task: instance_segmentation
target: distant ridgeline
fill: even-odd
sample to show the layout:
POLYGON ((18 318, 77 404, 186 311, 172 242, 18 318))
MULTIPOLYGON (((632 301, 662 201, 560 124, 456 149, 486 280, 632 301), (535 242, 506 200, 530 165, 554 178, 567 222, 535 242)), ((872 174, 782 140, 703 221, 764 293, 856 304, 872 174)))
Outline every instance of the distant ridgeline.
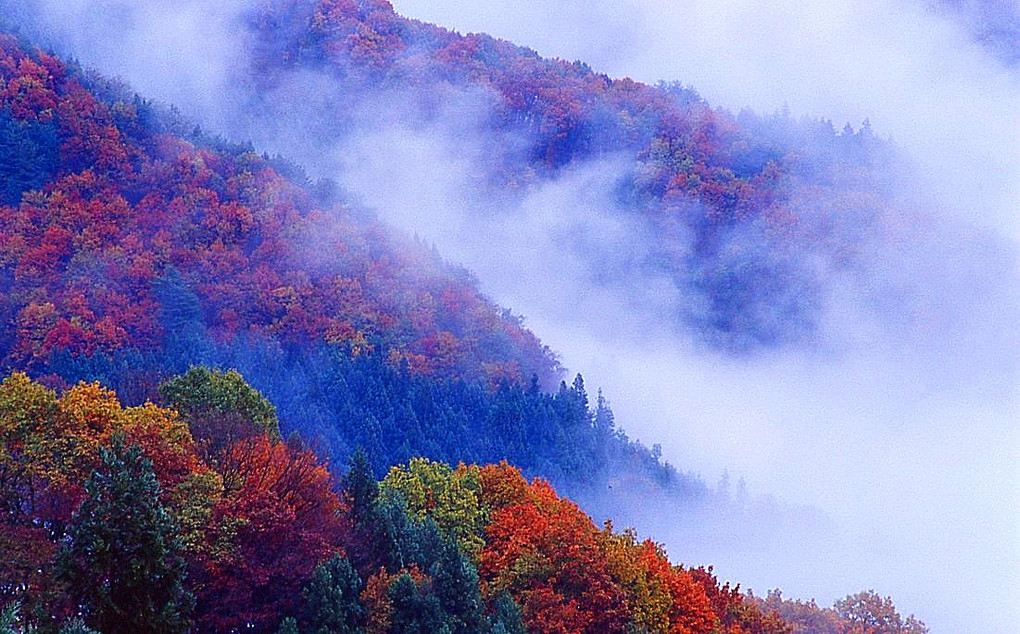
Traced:
POLYGON ((672 565, 659 545, 606 525, 601 530, 573 503, 559 496, 544 480, 528 481, 510 464, 451 466, 419 458, 393 468, 380 483, 360 452, 339 481, 299 440, 282 441, 273 406, 235 374, 196 368, 161 385, 159 392, 170 408, 152 405, 124 408, 114 393, 95 384, 80 383, 59 395, 17 372, 0 382, 0 632, 15 634, 157 634, 238 632, 269 633, 623 634, 631 632, 758 634, 925 634, 924 626, 911 617, 903 620, 889 600, 868 592, 850 596, 828 611, 810 603, 785 601, 777 590, 763 601, 719 582, 710 569, 672 565))
MULTIPOLYGON (((392 92, 405 109, 391 114, 405 117, 404 125, 426 124, 466 98, 481 102, 479 120, 457 121, 473 140, 483 139, 484 161, 474 166, 502 194, 527 191, 530 186, 557 175, 564 167, 604 156, 623 156, 630 160, 619 179, 616 202, 621 211, 646 223, 639 237, 648 253, 637 266, 672 280, 680 298, 665 317, 718 349, 737 353, 809 339, 816 327, 823 293, 819 268, 853 272, 863 243, 875 234, 894 230, 893 148, 872 134, 869 125, 837 131, 829 121, 792 118, 782 113, 763 117, 746 110, 737 115, 711 108, 696 92, 679 84, 652 86, 598 74, 582 63, 542 59, 535 52, 483 34, 465 35, 397 15, 387 0, 283 0, 259 5, 250 18, 254 47, 247 74, 237 80, 249 125, 240 124, 240 134, 254 134, 268 122, 286 128, 288 121, 301 121, 301 129, 313 128, 315 139, 341 139, 350 125, 343 115, 392 92), (310 100, 328 112, 311 114, 303 105, 310 100)), ((618 283, 612 276, 633 274, 601 270, 593 261, 592 282, 618 283)), ((580 219, 589 211, 578 205, 580 219)))
POLYGON ((89 77, 45 53, 28 50, 11 37, 0 37, 0 317, 0 357, 6 370, 23 370, 57 388, 92 379, 117 390, 129 405, 157 399, 158 382, 199 363, 238 369, 278 405, 286 434, 298 431, 323 454, 341 465, 357 446, 367 451, 376 474, 418 455, 452 462, 509 460, 526 471, 572 488, 596 487, 614 472, 628 471, 659 485, 671 483, 703 491, 700 482, 682 478, 616 429, 605 402, 590 403, 581 379, 555 390, 561 371, 554 357, 517 318, 481 296, 469 274, 444 264, 431 249, 391 236, 383 227, 280 174, 293 167, 201 135, 178 118, 98 77, 89 77))

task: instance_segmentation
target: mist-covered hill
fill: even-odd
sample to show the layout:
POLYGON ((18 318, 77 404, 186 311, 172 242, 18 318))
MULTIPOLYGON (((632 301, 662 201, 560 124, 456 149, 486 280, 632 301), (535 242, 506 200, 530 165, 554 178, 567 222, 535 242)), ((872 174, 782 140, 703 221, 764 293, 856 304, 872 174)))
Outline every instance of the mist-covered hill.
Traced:
POLYGON ((8 36, 3 48, 3 97, 5 314, 14 327, 7 334, 4 363, 36 370, 57 348, 75 355, 113 353, 128 347, 143 351, 171 345, 190 351, 204 335, 215 342, 254 334, 281 341, 320 340, 347 346, 354 354, 371 351, 408 362, 420 371, 473 379, 521 379, 537 374, 547 382, 555 375, 555 360, 509 313, 500 311, 476 292, 468 274, 449 267, 422 245, 400 243, 372 222, 356 218, 351 211, 283 177, 270 162, 247 148, 182 136, 171 113, 158 113, 151 104, 97 77, 87 77, 46 54, 25 52, 8 36))
MULTIPOLYGON (((1020 553, 1002 537, 1015 533, 1015 431, 1018 323, 1016 246, 987 228, 1012 223, 1010 133, 1001 126, 1016 91, 955 32, 898 2, 816 7, 735 3, 719 13, 708 3, 606 3, 625 24, 614 36, 669 33, 671 68, 729 69, 722 85, 761 75, 778 91, 801 71, 808 90, 790 94, 799 112, 827 113, 825 97, 839 95, 876 114, 874 131, 856 115, 851 126, 787 114, 719 109, 682 84, 644 85, 477 34, 468 36, 397 16, 386 2, 179 1, 0 0, 4 15, 45 46, 81 57, 179 105, 189 118, 234 140, 252 139, 257 159, 292 183, 329 178, 299 187, 326 216, 337 201, 358 231, 372 225, 394 249, 379 248, 368 230, 369 257, 432 250, 388 234, 371 215, 423 236, 452 261, 469 263, 488 294, 524 313, 584 376, 610 382, 622 423, 681 464, 752 474, 751 489, 776 491, 835 514, 852 539, 814 510, 798 515, 751 503, 738 484, 735 504, 707 514, 687 503, 715 496, 701 482, 660 469, 658 455, 597 430, 600 406, 576 384, 561 386, 521 360, 438 323, 457 339, 419 337, 424 296, 403 295, 395 322, 363 330, 371 355, 340 346, 293 345, 284 335, 297 319, 232 332, 169 284, 169 313, 200 345, 177 349, 177 369, 189 359, 241 369, 277 403, 289 429, 311 430, 332 456, 370 446, 376 471, 421 452, 450 461, 510 459, 561 484, 576 474, 600 473, 583 504, 590 512, 626 508, 645 530, 730 569, 756 570, 755 589, 778 577, 799 580, 800 596, 835 596, 877 578, 945 622, 995 632, 1014 620, 1001 606, 1020 576, 1020 553), (983 561, 1001 561, 1003 583, 983 593, 936 600, 942 586, 984 584, 983 561), (607 476, 612 454, 639 465, 636 478, 607 476), (672 477, 684 494, 665 507, 655 488, 672 477), (884 138, 891 128, 905 135, 912 157, 884 138), (529 387, 529 372, 542 374, 537 392, 529 387), (297 161, 267 159, 265 150, 297 161)), ((165 340, 156 354, 50 354, 43 364, 67 380, 99 377, 135 402, 166 369, 165 340)), ((22 168, 52 160, 54 147, 46 129, 4 124, 29 160, 11 162, 16 195, 51 178, 22 168)), ((165 111, 156 120, 197 149, 239 157, 248 147, 213 142, 165 111)), ((133 90, 93 77, 87 87, 108 104, 135 104, 133 90)), ((362 290, 388 312, 395 298, 367 285, 362 290)), ((562 12, 603 11, 599 3, 565 3, 562 12)), ((584 29, 548 18, 567 40, 584 29)), ((188 291, 207 269, 182 273, 188 291)), ((106 339, 92 333, 79 351, 106 339)), ((510 344, 539 356, 541 346, 510 344)))
POLYGON ((0 209, 0 274, 4 283, 0 311, 0 343, 5 368, 31 373, 60 388, 88 378, 116 388, 130 404, 152 399, 160 380, 200 362, 240 369, 278 404, 287 434, 299 432, 324 455, 341 464, 358 447, 367 452, 377 473, 420 454, 450 462, 510 460, 528 471, 586 491, 624 473, 685 494, 707 494, 706 486, 673 470, 617 429, 602 397, 590 401, 581 378, 555 389, 560 371, 554 356, 513 315, 482 296, 466 271, 445 264, 433 250, 401 237, 307 182, 297 167, 200 134, 176 115, 114 84, 4 36, 0 46, 0 134, 5 198, 0 209))
MULTIPOLYGON (((380 210, 384 217, 415 228, 415 217, 445 219, 456 234, 515 230, 498 224, 543 184, 598 163, 611 165, 594 187, 598 196, 568 201, 570 219, 553 245, 581 262, 586 284, 616 290, 630 281, 639 281, 624 300, 643 311, 650 305, 678 331, 731 353, 816 341, 835 302, 828 277, 840 276, 860 304, 881 304, 898 281, 877 277, 868 265, 871 251, 903 238, 902 215, 914 213, 895 188, 903 169, 892 145, 874 135, 865 121, 852 126, 784 114, 733 113, 714 107, 680 82, 652 86, 599 73, 580 62, 545 59, 531 50, 482 34, 466 35, 397 15, 386 0, 233 2, 214 15, 206 48, 212 53, 181 88, 189 112, 233 139, 252 139, 258 147, 273 148, 320 176, 339 177, 380 210), (423 199, 400 198, 378 186, 377 173, 389 169, 412 181, 433 180, 423 199), (466 178, 449 173, 450 157, 468 162, 466 178), (410 160, 398 147, 413 148, 423 161, 410 160), (468 217, 434 208, 468 207, 468 217)), ((101 30, 118 24, 139 38, 128 43, 142 57, 153 53, 144 42, 167 35, 152 8, 125 10, 117 4, 48 13, 43 0, 12 9, 59 49, 67 19, 103 57, 101 30)), ((915 318, 930 306, 907 306, 903 312, 915 318)), ((447 256, 464 258, 465 245, 447 256)), ((533 218, 506 221, 534 224, 533 218)))
MULTIPOLYGON (((630 281, 655 282, 652 291, 633 290, 627 300, 641 308, 650 303, 679 330, 720 349, 736 352, 815 342, 830 301, 829 276, 840 275, 861 294, 860 301, 878 303, 885 288, 870 288, 867 252, 899 231, 897 216, 906 213, 894 186, 901 172, 893 146, 875 136, 866 122, 857 129, 823 120, 795 119, 784 113, 762 116, 746 110, 736 115, 708 104, 691 88, 675 83, 651 86, 598 73, 581 62, 544 59, 531 50, 482 34, 465 35, 397 15, 388 2, 320 2, 302 0, 253 6, 246 16, 250 40, 245 56, 229 71, 242 89, 230 97, 251 120, 234 124, 236 132, 283 146, 290 155, 334 162, 357 173, 346 157, 353 140, 374 124, 362 119, 382 108, 392 134, 369 138, 368 158, 386 169, 386 146, 399 145, 401 134, 415 138, 415 132, 452 137, 451 146, 470 157, 469 177, 454 194, 479 217, 467 230, 485 231, 484 220, 509 212, 498 201, 518 202, 543 184, 601 162, 610 164, 609 174, 597 182, 601 197, 569 201, 564 207, 574 222, 562 230, 559 247, 584 262, 585 283, 614 290, 630 281)), ((422 177, 444 179, 443 169, 421 165, 422 177)), ((357 193, 374 199, 370 185, 357 193)))

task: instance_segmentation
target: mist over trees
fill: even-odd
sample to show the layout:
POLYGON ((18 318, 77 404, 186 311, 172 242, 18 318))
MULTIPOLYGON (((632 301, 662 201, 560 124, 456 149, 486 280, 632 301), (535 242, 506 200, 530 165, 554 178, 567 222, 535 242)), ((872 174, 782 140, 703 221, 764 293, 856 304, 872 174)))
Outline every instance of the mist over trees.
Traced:
MULTIPOLYGON (((848 283, 855 303, 933 329, 951 309, 871 276, 873 250, 913 242, 916 217, 894 187, 899 171, 895 147, 864 125, 839 129, 828 121, 715 109, 688 86, 620 80, 483 35, 463 35, 396 15, 387 1, 247 3, 242 39, 251 55, 231 71, 236 84, 222 102, 238 109, 232 141, 209 134, 172 108, 6 34, 0 42, 0 365, 12 374, 4 384, 4 549, 1 623, 8 627, 232 631, 720 631, 923 632, 925 626, 873 592, 851 595, 830 610, 770 594, 762 601, 718 579, 712 569, 670 564, 661 545, 596 525, 552 486, 580 499, 623 485, 690 510, 723 497, 696 476, 678 471, 622 431, 601 392, 592 400, 580 374, 570 382, 557 358, 515 314, 488 299, 471 273, 444 260, 432 245, 398 235, 333 182, 261 149, 291 150, 298 161, 343 147, 363 123, 353 114, 395 95, 394 120, 421 132, 449 123, 451 103, 470 112, 465 125, 483 138, 471 193, 501 201, 476 213, 497 215, 579 167, 612 160, 626 166, 611 180, 609 214, 633 232, 604 268, 590 254, 583 264, 595 289, 665 279, 662 307, 673 329, 730 358, 823 343, 831 274, 848 283), (148 586, 121 567, 127 562, 161 581, 148 586), (140 549, 100 557, 108 542, 140 549), (317 116, 302 118, 314 92, 317 116), (136 521, 118 526, 109 519, 127 514, 136 521)), ((576 206, 573 212, 595 229, 561 239, 568 254, 599 240, 603 211, 576 206)), ((997 243, 960 237, 961 250, 989 243, 989 261, 1005 256, 997 243)))

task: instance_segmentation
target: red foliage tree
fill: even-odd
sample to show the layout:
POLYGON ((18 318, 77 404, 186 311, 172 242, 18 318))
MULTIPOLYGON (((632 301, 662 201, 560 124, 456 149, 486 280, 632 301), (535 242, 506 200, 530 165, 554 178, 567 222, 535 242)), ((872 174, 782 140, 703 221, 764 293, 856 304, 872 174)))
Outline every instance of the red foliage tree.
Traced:
POLYGON ((339 545, 342 528, 340 501, 331 488, 331 479, 327 470, 310 451, 271 441, 263 435, 252 439, 239 441, 227 452, 220 469, 225 489, 221 501, 216 505, 197 587, 198 607, 197 621, 203 629, 222 631, 254 624, 258 627, 270 625, 282 614, 292 613, 300 596, 301 587, 316 565, 342 550, 339 545))
POLYGON ((738 586, 732 587, 727 583, 720 585, 711 568, 698 567, 690 570, 689 574, 701 587, 708 598, 715 613, 727 634, 789 634, 791 629, 776 612, 763 610, 756 601, 750 600, 741 593, 738 586))
POLYGON ((598 531, 589 518, 574 504, 558 497, 546 482, 539 480, 521 489, 521 475, 505 465, 481 470, 482 496, 492 507, 491 521, 485 532, 486 544, 478 556, 479 574, 488 595, 508 590, 521 605, 529 631, 554 633, 587 632, 624 632, 626 627, 627 615, 623 594, 611 579, 597 545, 598 531))

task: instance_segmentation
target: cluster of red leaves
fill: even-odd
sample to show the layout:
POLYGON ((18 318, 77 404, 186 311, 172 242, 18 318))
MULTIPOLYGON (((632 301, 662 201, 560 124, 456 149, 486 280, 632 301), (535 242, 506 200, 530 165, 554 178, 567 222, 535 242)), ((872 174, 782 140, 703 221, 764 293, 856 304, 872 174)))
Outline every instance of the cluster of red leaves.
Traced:
POLYGON ((485 531, 486 544, 479 555, 479 573, 490 592, 509 591, 521 605, 529 630, 537 632, 621 632, 627 619, 624 595, 612 581, 597 544, 598 530, 576 505, 558 497, 548 484, 542 481, 526 484, 518 471, 504 465, 482 469, 482 496, 485 501, 491 486, 494 494, 491 503, 491 522, 485 531), (517 490, 507 497, 507 489, 511 487, 517 490))
POLYGON ((720 616, 721 630, 727 634, 787 634, 791 630, 776 611, 765 608, 759 603, 741 593, 738 586, 732 588, 729 583, 720 584, 711 567, 706 568, 700 567, 689 570, 691 576, 705 591, 715 613, 720 616))
POLYGON ((787 630, 778 616, 764 614, 757 606, 726 586, 721 590, 714 578, 708 579, 701 572, 671 565, 661 547, 650 541, 637 542, 632 533, 615 534, 610 524, 601 532, 576 504, 558 496, 542 479, 528 483, 519 471, 505 463, 483 467, 480 471, 482 501, 489 509, 491 520, 484 533, 485 545, 478 557, 479 572, 486 594, 509 591, 522 607, 528 631, 545 633, 624 632, 637 628, 682 634, 725 632, 729 634, 784 634, 787 630), (747 615, 739 623, 731 617, 735 610, 747 615), (727 593, 725 602, 717 600, 719 593, 727 593), (765 623, 761 628, 751 623, 765 623))
POLYGON ((340 543, 343 527, 341 502, 333 492, 330 474, 310 451, 295 449, 283 443, 272 443, 264 434, 253 439, 239 441, 229 448, 217 471, 222 476, 225 489, 222 499, 212 508, 210 522, 214 536, 208 551, 202 553, 199 570, 194 570, 200 610, 205 616, 206 625, 217 631, 226 631, 253 623, 272 623, 282 614, 291 614, 300 599, 301 587, 316 565, 343 551, 340 543), (222 553, 218 541, 228 534, 229 551, 222 553))

